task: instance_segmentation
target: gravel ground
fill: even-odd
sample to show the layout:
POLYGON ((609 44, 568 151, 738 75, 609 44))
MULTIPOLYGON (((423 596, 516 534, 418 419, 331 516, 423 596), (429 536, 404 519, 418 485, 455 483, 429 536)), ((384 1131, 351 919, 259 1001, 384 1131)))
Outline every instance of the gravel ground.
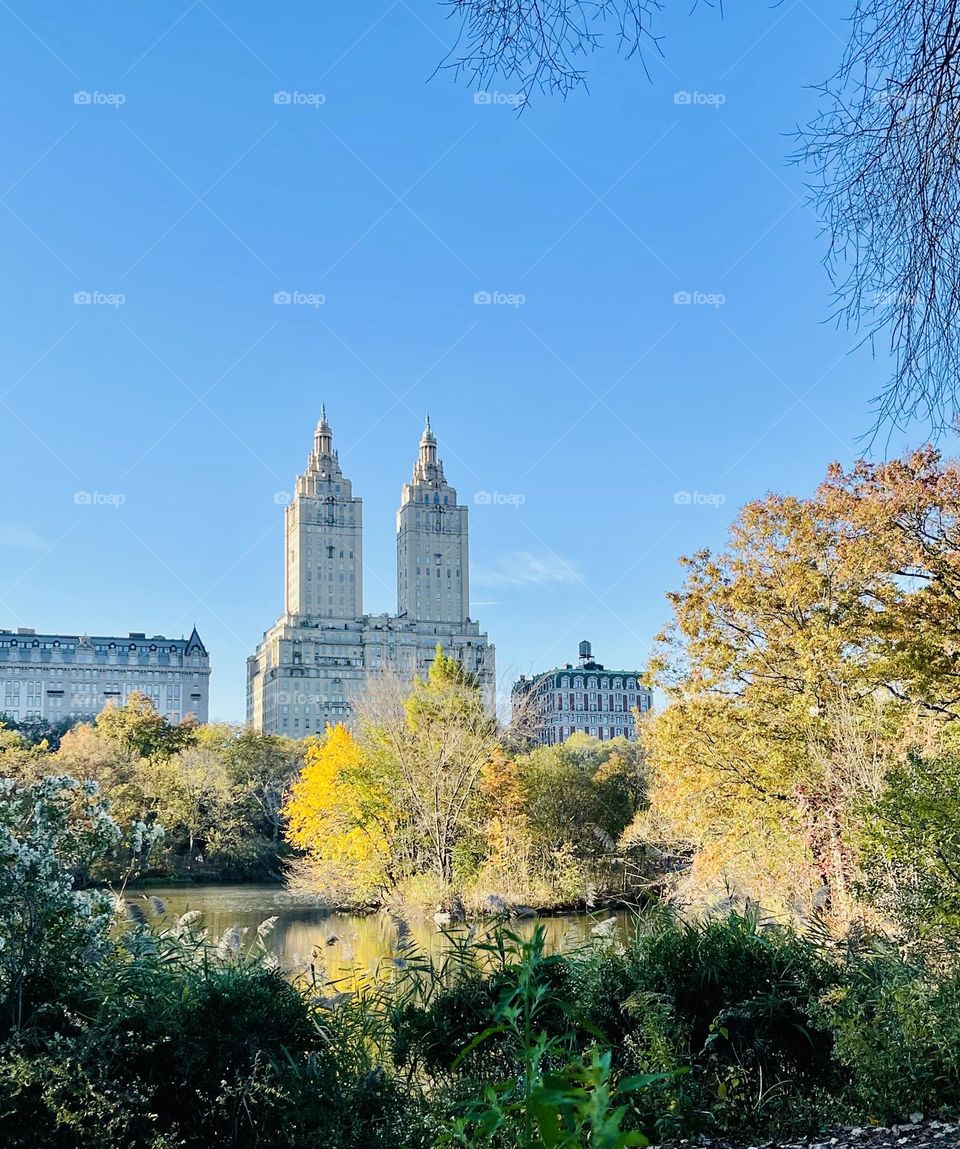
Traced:
POLYGON ((698 1149, 703 1146, 709 1149, 892 1149, 903 1146, 909 1149, 938 1146, 960 1146, 960 1121, 925 1120, 919 1115, 912 1115, 913 1120, 888 1127, 876 1126, 854 1126, 837 1129, 808 1138, 783 1142, 761 1141, 750 1145, 706 1138, 693 1139, 665 1143, 653 1149, 698 1149))

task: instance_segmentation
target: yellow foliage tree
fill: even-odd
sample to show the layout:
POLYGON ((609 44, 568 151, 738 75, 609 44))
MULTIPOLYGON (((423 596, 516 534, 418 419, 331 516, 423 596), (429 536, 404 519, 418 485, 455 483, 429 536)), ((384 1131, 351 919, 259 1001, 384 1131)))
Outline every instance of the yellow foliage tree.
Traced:
POLYGON ((311 885, 324 889, 334 900, 353 901, 369 899, 398 880, 401 863, 403 817, 392 796, 390 780, 379 764, 375 770, 361 747, 342 723, 328 728, 324 737, 308 751, 303 771, 293 785, 284 808, 289 842, 304 852, 310 871, 311 885))
POLYGON ((702 551, 682 561, 688 574, 683 590, 669 596, 675 612, 652 666, 652 678, 668 697, 668 708, 645 723, 645 744, 653 770, 652 811, 640 817, 649 833, 684 841, 694 856, 694 875, 717 890, 728 884, 765 899, 776 889, 784 908, 806 903, 848 912, 856 869, 857 806, 879 787, 890 763, 935 734, 935 726, 956 719, 960 659, 955 606, 960 594, 960 471, 928 449, 889 464, 859 464, 848 474, 836 466, 809 500, 772 495, 743 507, 722 553, 702 551))

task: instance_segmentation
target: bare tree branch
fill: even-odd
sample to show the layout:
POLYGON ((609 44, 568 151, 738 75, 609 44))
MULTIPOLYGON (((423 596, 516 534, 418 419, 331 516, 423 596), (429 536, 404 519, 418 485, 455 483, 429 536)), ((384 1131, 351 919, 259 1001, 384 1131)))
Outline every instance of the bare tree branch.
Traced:
POLYGON ((957 0, 856 0, 847 50, 838 71, 820 88, 823 105, 819 114, 801 133, 801 154, 813 171, 812 192, 831 240, 825 262, 835 286, 836 319, 863 334, 864 340, 883 339, 895 360, 892 378, 877 399, 878 425, 898 426, 917 416, 929 420, 937 434, 956 422, 960 347, 960 143, 960 25, 957 0))

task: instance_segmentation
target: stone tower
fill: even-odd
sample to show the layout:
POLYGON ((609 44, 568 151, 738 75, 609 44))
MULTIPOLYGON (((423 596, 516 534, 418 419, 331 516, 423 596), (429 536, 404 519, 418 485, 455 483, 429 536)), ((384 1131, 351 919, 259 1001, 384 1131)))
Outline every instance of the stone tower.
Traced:
POLYGON ((356 619, 362 615, 362 500, 352 495, 352 484, 342 473, 337 453, 333 448, 333 434, 323 406, 314 437, 314 445, 304 473, 297 477, 294 497, 286 509, 285 524, 286 554, 285 611, 286 615, 333 619, 356 619))
POLYGON ((436 441, 427 416, 411 481, 403 485, 400 509, 397 513, 397 545, 398 615, 419 622, 441 623, 458 626, 466 622, 469 614, 468 509, 457 504, 457 492, 445 479, 442 461, 438 458, 436 441))

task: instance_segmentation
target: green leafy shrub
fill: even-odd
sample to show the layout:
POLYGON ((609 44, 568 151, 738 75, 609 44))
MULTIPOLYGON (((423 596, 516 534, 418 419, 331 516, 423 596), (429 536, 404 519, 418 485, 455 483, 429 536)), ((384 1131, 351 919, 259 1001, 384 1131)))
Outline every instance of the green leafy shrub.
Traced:
POLYGON ((876 942, 855 954, 849 962, 845 981, 822 999, 821 1021, 833 1031, 837 1058, 849 1073, 851 1100, 859 1111, 880 1122, 905 1119, 913 1112, 955 1111, 960 1104, 960 969, 938 975, 902 960, 890 946, 876 942))
POLYGON ((837 964, 823 956, 816 945, 787 928, 764 924, 757 913, 731 913, 723 917, 687 922, 660 912, 639 927, 625 951, 604 944, 568 962, 569 993, 585 1026, 602 1032, 615 1048, 617 1062, 629 1073, 668 1073, 690 1065, 690 1077, 667 1077, 636 1100, 643 1119, 665 1133, 720 1128, 768 1128, 793 1121, 793 1102, 815 1090, 836 1090, 842 1084, 829 1030, 812 1019, 816 1002, 839 977, 837 964))

